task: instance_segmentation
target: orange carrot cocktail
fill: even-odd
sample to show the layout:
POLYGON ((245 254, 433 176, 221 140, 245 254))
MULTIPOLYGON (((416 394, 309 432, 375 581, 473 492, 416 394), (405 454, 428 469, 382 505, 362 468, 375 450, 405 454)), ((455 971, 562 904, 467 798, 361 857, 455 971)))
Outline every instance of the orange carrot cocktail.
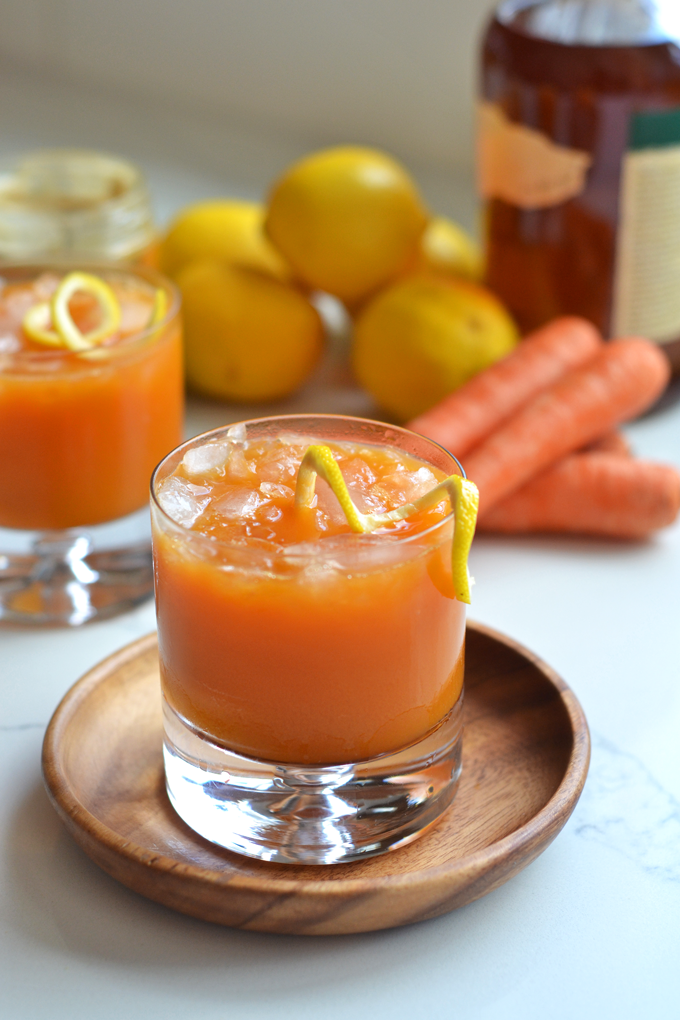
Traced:
MULTIPOLYGON (((2 267, 0 286, 0 528, 5 542, 28 532, 40 532, 26 561, 27 574, 13 568, 1 588, 4 618, 28 622, 83 622, 70 616, 69 598, 46 586, 44 555, 65 561, 90 550, 89 539, 82 537, 78 553, 73 553, 73 532, 126 518, 146 507, 150 475, 157 461, 180 441, 182 421, 182 367, 178 303, 173 287, 152 271, 116 267, 79 267, 75 269, 28 266, 2 267)), ((86 617, 115 611, 116 595, 111 587, 99 605, 80 606, 86 617)), ((84 563, 80 582, 95 584, 96 565, 84 563)), ((122 571, 114 579, 128 589, 125 604, 136 597, 122 571)))
POLYGON ((161 676, 166 724, 166 778, 171 799, 184 819, 207 838, 241 852, 269 859, 322 863, 377 852, 407 841, 442 812, 453 796, 460 766, 460 708, 463 680, 465 609, 452 567, 454 529, 449 476, 462 485, 457 462, 441 447, 404 430, 357 419, 307 416, 253 421, 199 437, 168 456, 154 476, 152 513, 161 676))

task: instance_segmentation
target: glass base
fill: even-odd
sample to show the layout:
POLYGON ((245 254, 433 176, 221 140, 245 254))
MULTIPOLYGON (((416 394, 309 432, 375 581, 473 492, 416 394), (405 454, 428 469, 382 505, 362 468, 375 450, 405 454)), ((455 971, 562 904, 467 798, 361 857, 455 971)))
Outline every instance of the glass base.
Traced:
POLYGON ((413 840, 438 819, 454 798, 461 771, 462 731, 462 697, 437 728, 416 744, 369 761, 329 766, 298 765, 252 760, 215 744, 208 735, 192 727, 164 701, 164 761, 168 795, 175 810, 190 827, 206 839, 238 854, 279 863, 316 865, 346 862, 396 849, 413 840))
POLYGON ((144 509, 121 520, 90 528, 37 532, 0 528, 0 623, 11 625, 48 626, 77 626, 90 621, 111 617, 130 609, 153 596, 153 573, 148 509, 144 509))

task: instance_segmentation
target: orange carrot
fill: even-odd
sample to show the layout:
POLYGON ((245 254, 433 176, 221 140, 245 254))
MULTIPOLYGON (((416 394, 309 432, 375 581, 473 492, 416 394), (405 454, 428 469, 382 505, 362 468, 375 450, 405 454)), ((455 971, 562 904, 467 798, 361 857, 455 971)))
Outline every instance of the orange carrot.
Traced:
POLYGON ((583 452, 595 452, 616 454, 620 456, 629 457, 633 455, 629 444, 626 438, 620 431, 612 430, 587 445, 583 452))
POLYGON ((623 538, 640 538, 673 522, 680 511, 680 474, 673 467, 624 457, 617 454, 595 452, 569 455, 481 514, 478 525, 480 530, 510 533, 563 531, 623 538))
POLYGON ((548 390, 537 395, 474 450, 464 462, 465 471, 480 489, 480 506, 483 511, 567 454, 581 448, 624 421, 637 415, 651 404, 663 390, 670 375, 669 362, 657 346, 643 339, 631 338, 609 342, 586 367, 571 372, 548 390))
POLYGON ((432 439, 449 449, 460 458, 513 414, 532 397, 551 386, 566 373, 588 362, 598 353, 602 343, 599 333, 587 320, 574 317, 562 317, 526 337, 511 354, 477 375, 434 407, 411 421, 407 427, 432 439))

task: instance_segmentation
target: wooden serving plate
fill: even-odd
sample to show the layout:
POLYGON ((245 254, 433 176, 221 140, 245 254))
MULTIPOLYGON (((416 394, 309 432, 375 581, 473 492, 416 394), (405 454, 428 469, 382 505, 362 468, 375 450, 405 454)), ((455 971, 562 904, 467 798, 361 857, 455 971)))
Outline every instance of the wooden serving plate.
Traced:
POLYGON ((324 866, 275 865, 242 857, 213 845, 191 831, 174 812, 165 793, 162 760, 162 732, 156 637, 149 634, 103 661, 72 687, 59 705, 48 727, 43 748, 43 774, 53 804, 73 837, 100 867, 131 889, 179 911, 212 922, 251 930, 312 935, 362 932, 401 925, 437 916, 477 899, 510 879, 543 851, 566 823, 584 786, 589 760, 589 737, 585 717, 573 693, 550 668, 520 645, 483 626, 468 624, 463 773, 457 797, 449 811, 414 843, 385 855, 353 863, 324 866))

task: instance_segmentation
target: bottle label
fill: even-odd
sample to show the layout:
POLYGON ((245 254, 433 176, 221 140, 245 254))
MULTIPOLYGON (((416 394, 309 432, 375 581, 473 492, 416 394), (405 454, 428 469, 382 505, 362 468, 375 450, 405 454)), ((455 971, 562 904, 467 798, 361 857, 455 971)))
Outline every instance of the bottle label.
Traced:
POLYGON ((587 171, 593 160, 588 152, 559 145, 542 132, 511 121, 499 105, 484 100, 478 106, 477 160, 479 193, 486 199, 497 198, 524 209, 540 209, 560 204, 583 192, 585 185, 587 171))
POLYGON ((638 113, 631 118, 629 146, 622 163, 613 301, 612 332, 614 336, 641 335, 660 343, 675 341, 680 337, 680 107, 668 110, 638 113))

